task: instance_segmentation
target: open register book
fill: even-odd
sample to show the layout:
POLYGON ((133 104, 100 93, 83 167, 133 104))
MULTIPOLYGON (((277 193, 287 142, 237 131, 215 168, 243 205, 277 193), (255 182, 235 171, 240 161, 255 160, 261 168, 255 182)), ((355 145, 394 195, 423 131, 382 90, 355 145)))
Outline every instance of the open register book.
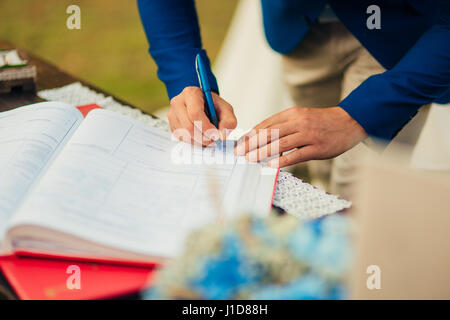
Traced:
POLYGON ((245 212, 267 214, 270 209, 277 171, 257 164, 251 164, 233 156, 232 149, 199 148, 171 140, 170 134, 108 110, 96 109, 90 112, 85 119, 75 107, 62 103, 44 102, 0 113, 0 224, 1 254, 24 253, 52 256, 149 263, 156 262, 176 256, 183 248, 185 238, 192 230, 221 218, 228 219, 245 212))

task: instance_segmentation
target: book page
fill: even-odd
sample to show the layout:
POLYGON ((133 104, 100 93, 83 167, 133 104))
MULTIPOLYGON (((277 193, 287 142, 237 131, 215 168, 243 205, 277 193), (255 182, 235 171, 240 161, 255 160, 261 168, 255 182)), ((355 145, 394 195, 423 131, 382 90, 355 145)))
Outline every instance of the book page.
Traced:
POLYGON ((83 118, 80 112, 72 106, 63 103, 45 102, 18 108, 11 111, 0 113, 0 239, 3 239, 7 223, 14 211, 18 207, 33 184, 45 169, 47 165, 57 151, 76 128, 83 118))
POLYGON ((232 147, 225 151, 219 151, 215 148, 194 148, 184 143, 172 141, 168 133, 106 110, 93 110, 87 117, 21 209, 18 215, 13 218, 12 225, 29 224, 42 226, 67 233, 99 244, 152 256, 169 257, 176 255, 182 248, 183 241, 188 232, 202 225, 222 218, 230 212, 250 211, 255 197, 248 197, 248 192, 258 180, 261 168, 258 164, 238 163, 232 147), (187 163, 180 160, 180 155, 191 157, 187 163))

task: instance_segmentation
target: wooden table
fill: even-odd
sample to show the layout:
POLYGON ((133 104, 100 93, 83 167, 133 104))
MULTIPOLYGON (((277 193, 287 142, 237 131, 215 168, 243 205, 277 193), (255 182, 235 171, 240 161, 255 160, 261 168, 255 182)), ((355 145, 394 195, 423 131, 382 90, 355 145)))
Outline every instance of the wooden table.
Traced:
MULTIPOLYGON (((19 53, 28 60, 29 63, 36 66, 37 70, 37 78, 36 89, 37 91, 45 89, 60 87, 77 81, 94 90, 107 96, 113 96, 114 99, 122 104, 134 107, 136 107, 91 84, 65 72, 49 62, 44 60, 25 50, 13 46, 11 43, 0 41, 0 49, 18 49, 19 53)), ((17 91, 15 90, 8 94, 0 94, 0 112, 10 110, 25 105, 42 101, 45 101, 38 97, 35 92, 29 91, 30 92, 17 91)), ((0 273, 0 299, 17 298, 11 287, 1 272, 0 273)), ((139 296, 131 295, 124 298, 136 298, 139 296)))
MULTIPOLYGON (((36 66, 37 70, 37 78, 36 91, 53 88, 60 87, 77 81, 90 88, 107 96, 113 96, 116 101, 129 106, 136 107, 89 83, 65 72, 49 62, 44 60, 25 50, 15 47, 10 43, 0 40, 0 49, 18 49, 21 56, 25 57, 29 63, 36 66)), ((35 92, 14 91, 8 94, 0 94, 0 112, 16 108, 24 105, 44 101, 37 96, 35 92)))

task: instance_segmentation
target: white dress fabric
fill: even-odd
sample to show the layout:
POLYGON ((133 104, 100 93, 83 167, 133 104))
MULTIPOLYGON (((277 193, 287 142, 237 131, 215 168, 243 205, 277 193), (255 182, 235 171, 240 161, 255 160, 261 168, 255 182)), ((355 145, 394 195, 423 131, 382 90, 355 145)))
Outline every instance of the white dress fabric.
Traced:
POLYGON ((293 106, 288 93, 283 84, 282 75, 281 56, 270 49, 265 38, 262 21, 262 14, 260 0, 241 0, 238 5, 229 29, 213 68, 218 81, 221 96, 233 106, 237 118, 239 131, 246 131, 268 117, 289 107, 293 106))

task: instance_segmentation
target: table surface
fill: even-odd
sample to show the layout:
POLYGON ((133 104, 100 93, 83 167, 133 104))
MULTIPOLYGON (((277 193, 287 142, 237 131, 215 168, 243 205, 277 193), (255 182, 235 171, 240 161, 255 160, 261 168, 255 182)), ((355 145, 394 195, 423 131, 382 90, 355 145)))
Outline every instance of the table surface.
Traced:
MULTIPOLYGON (((29 64, 36 66, 37 72, 36 91, 59 87, 75 82, 81 82, 83 85, 88 87, 107 96, 111 96, 117 101, 127 106, 136 107, 129 103, 120 99, 109 93, 91 84, 68 73, 63 71, 59 68, 51 63, 23 49, 15 47, 13 44, 0 40, 0 49, 17 49, 22 57, 26 58, 29 64)), ((10 110, 28 104, 44 101, 36 95, 36 92, 25 92, 18 90, 14 90, 10 93, 6 94, 0 94, 0 112, 10 110)), ((0 270, 0 299, 16 298, 16 296, 0 270)), ((124 298, 134 298, 138 296, 131 295, 124 298)))

